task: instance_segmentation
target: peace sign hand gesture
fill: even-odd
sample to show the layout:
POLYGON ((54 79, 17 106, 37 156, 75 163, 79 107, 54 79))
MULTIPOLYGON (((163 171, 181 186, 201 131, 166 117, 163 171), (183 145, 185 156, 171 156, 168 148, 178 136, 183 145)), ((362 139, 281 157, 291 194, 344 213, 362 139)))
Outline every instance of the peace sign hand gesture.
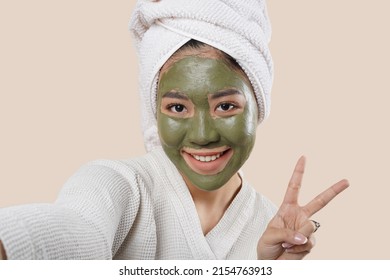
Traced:
POLYGON ((259 259, 301 259, 310 252, 314 245, 314 238, 313 233, 319 227, 313 221, 309 220, 312 215, 320 210, 324 207, 341 192, 349 186, 348 180, 342 180, 332 186, 317 196, 307 204, 303 206, 298 205, 298 196, 304 172, 305 164, 305 158, 301 156, 296 165, 288 186, 284 199, 278 211, 275 216, 269 223, 265 231, 258 242, 257 250, 259 259))

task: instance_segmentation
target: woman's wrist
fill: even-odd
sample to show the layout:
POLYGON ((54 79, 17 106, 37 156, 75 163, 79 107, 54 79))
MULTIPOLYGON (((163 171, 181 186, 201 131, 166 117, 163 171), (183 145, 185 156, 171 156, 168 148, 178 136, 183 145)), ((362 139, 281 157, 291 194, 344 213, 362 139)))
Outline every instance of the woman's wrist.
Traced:
POLYGON ((0 260, 5 260, 7 259, 6 255, 5 250, 1 241, 0 242, 0 260))

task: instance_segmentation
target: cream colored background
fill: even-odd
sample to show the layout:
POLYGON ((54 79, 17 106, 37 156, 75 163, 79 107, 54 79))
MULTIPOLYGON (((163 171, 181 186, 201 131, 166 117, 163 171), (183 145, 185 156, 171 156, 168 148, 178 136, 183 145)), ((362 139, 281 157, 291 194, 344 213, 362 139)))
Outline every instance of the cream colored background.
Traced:
MULTIPOLYGON (((283 1, 272 0, 268 5, 273 28, 271 47, 275 64, 275 76, 271 117, 259 128, 256 148, 244 169, 247 177, 260 191, 279 204, 296 160, 302 153, 308 157, 307 170, 301 195, 301 202, 305 203, 325 188, 344 177, 350 179, 351 187, 314 217, 322 224, 317 236, 318 244, 309 259, 388 259, 390 255, 388 215, 389 211, 389 157, 389 88, 390 42, 388 34, 390 4, 386 1, 329 0, 325 1, 283 1)), ((82 163, 99 158, 126 158, 144 154, 137 91, 137 62, 127 25, 135 1, 106 1, 0 0, 0 207, 24 203, 53 201, 64 182, 82 163)))

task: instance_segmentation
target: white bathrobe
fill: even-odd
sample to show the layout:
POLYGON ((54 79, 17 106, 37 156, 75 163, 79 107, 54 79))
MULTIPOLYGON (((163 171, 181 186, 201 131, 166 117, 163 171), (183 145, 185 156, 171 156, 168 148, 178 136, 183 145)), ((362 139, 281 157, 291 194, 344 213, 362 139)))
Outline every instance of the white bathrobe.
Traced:
POLYGON ((276 209, 270 201, 258 193, 244 180, 240 190, 220 221, 208 234, 204 237, 193 200, 181 176, 160 147, 144 156, 136 159, 119 161, 107 160, 95 161, 85 165, 68 180, 54 204, 35 204, 0 209, 0 238, 4 245, 9 259, 255 259, 257 243, 268 223, 275 213, 276 209))

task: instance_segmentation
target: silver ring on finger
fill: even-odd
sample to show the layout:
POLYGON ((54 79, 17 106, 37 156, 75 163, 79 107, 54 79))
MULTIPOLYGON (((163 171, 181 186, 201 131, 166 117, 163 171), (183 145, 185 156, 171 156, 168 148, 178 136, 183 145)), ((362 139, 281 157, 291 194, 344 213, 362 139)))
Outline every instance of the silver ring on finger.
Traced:
POLYGON ((313 233, 317 231, 320 226, 321 226, 319 222, 312 220, 311 219, 311 223, 312 221, 315 227, 314 232, 313 233))

